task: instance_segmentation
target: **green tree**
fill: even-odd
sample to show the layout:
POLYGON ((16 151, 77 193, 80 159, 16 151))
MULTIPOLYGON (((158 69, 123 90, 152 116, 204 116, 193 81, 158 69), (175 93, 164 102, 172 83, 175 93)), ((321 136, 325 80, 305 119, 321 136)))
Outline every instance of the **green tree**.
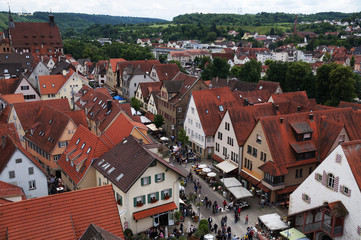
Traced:
POLYGON ((322 60, 324 62, 328 62, 331 58, 331 57, 330 53, 326 52, 323 57, 322 60))
POLYGON ((177 64, 178 67, 181 72, 188 74, 188 73, 183 67, 179 61, 175 60, 172 60, 167 63, 173 63, 177 64))
POLYGON ((292 62, 289 66, 287 70, 286 77, 286 90, 289 91, 306 91, 309 97, 314 97, 315 93, 315 85, 314 74, 313 76, 311 65, 305 62, 292 62))
POLYGON ((350 61, 350 64, 351 68, 354 68, 355 63, 355 59, 353 54, 352 57, 350 61))
POLYGON ((139 111, 142 106, 142 102, 141 101, 134 97, 132 97, 131 100, 131 106, 132 108, 133 106, 134 110, 139 111))
POLYGON ((288 62, 276 61, 274 61, 269 64, 269 67, 266 72, 266 77, 264 78, 268 81, 277 82, 279 82, 283 90, 286 91, 286 75, 289 64, 288 62))
POLYGON ((158 114, 157 114, 155 115, 154 116, 154 123, 157 128, 160 128, 164 123, 164 119, 162 115, 158 114))
POLYGON ((342 65, 338 65, 337 67, 330 72, 330 98, 326 103, 327 105, 336 106, 338 105, 340 101, 343 101, 352 102, 356 96, 355 91, 355 79, 354 79, 352 70, 350 67, 346 67, 342 65))
POLYGON ((326 101, 330 99, 330 75, 331 71, 337 67, 337 63, 331 63, 329 64, 325 64, 321 66, 317 69, 316 80, 316 99, 319 104, 324 104, 327 102, 326 101))
POLYGON ((211 61, 203 71, 202 70, 201 76, 203 80, 210 80, 214 77, 226 78, 229 76, 230 72, 230 66, 227 61, 226 59, 222 59, 218 57, 215 57, 212 63, 211 61))
POLYGON ((251 59, 249 62, 245 63, 242 67, 238 78, 242 81, 251 82, 257 82, 261 79, 260 75, 262 68, 262 64, 256 60, 255 59, 251 59))
POLYGON ((181 129, 178 133, 178 138, 177 136, 178 141, 182 143, 182 146, 187 146, 189 143, 189 138, 186 134, 186 131, 183 129, 181 129))

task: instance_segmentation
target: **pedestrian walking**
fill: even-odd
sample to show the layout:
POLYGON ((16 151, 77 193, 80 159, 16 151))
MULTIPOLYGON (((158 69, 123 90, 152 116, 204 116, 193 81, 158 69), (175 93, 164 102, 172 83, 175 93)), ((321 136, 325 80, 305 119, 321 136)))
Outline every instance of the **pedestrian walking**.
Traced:
POLYGON ((248 224, 248 215, 246 215, 245 220, 245 224, 248 224))
POLYGON ((218 225, 215 223, 213 227, 214 228, 214 232, 217 233, 218 225))
POLYGON ((187 162, 188 162, 186 158, 185 160, 185 167, 187 167, 187 162))
POLYGON ((226 209, 227 203, 225 199, 223 202, 223 206, 225 210, 226 209))

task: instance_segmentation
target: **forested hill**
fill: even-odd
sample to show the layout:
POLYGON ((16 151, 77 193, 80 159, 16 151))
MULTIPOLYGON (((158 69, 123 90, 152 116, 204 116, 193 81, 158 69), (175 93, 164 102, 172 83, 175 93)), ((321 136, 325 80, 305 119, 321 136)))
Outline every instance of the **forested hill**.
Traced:
MULTIPOLYGON (((274 13, 260 12, 262 13, 254 14, 211 14, 213 13, 208 14, 196 13, 180 15, 173 18, 173 23, 178 24, 197 24, 208 25, 214 22, 218 25, 260 25, 279 23, 293 23, 295 20, 295 14, 283 13, 274 13)), ((326 19, 331 20, 353 20, 356 18, 361 18, 361 12, 355 13, 328 12, 321 12, 314 14, 298 14, 298 22, 305 21, 321 21, 326 19)))
MULTIPOLYGON (((97 15, 78 13, 53 13, 56 23, 59 27, 61 31, 71 28, 75 30, 82 30, 94 24, 98 24, 102 25, 109 24, 113 25, 120 24, 135 24, 146 23, 167 22, 166 20, 153 18, 129 17, 116 16, 102 15, 97 15)), ((34 14, 30 16, 20 16, 16 14, 12 14, 13 18, 15 22, 47 22, 49 13, 47 12, 34 12, 34 14)), ((0 31, 6 29, 8 24, 8 12, 0 12, 0 31)))

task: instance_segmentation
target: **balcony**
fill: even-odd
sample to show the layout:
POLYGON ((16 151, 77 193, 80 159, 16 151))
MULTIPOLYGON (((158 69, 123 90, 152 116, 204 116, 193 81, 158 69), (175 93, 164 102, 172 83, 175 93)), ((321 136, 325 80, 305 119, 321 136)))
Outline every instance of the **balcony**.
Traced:
POLYGON ((265 179, 262 179, 262 184, 268 188, 273 191, 278 190, 285 188, 284 182, 274 183, 273 183, 269 180, 265 179))

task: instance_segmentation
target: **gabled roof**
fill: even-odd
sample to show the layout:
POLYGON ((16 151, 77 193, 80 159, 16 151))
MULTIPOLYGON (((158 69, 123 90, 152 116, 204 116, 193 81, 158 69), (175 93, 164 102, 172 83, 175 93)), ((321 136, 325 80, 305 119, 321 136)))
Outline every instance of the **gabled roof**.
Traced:
MULTIPOLYGON (((188 75, 181 72, 179 72, 172 80, 171 82, 180 82, 173 85, 175 86, 169 88, 173 88, 170 92, 174 93, 178 93, 167 102, 175 104, 178 102, 187 94, 193 90, 192 88, 195 83, 199 81, 202 81, 199 77, 193 76, 188 75)), ((168 87, 167 90, 168 92, 168 87)))
POLYGON ((269 90, 272 94, 276 93, 276 90, 280 87, 280 83, 279 82, 275 82, 267 81, 260 80, 257 85, 257 89, 260 90, 269 90))
POLYGON ((170 80, 174 78, 179 71, 180 71, 177 64, 173 63, 169 63, 171 64, 155 64, 153 67, 157 73, 158 77, 160 81, 170 80))
POLYGON ((79 239, 91 222, 102 228, 124 239, 122 226, 114 196, 114 192, 111 185, 97 187, 74 191, 42 197, 6 204, 0 206, 0 213, 2 221, 0 223, 0 239, 6 239, 79 239))
POLYGON ((26 198, 25 194, 22 188, 18 186, 1 181, 0 182, 0 199, 3 198, 17 196, 21 196, 23 201, 24 200, 26 199, 26 198))
POLYGON ((152 91, 159 91, 162 85, 162 82, 142 82, 140 83, 139 84, 139 89, 140 87, 144 99, 147 100, 149 98, 152 91))
POLYGON ((302 113, 265 117, 261 117, 260 122, 275 165, 278 169, 277 172, 281 175, 287 174, 287 167, 300 165, 313 162, 322 161, 327 155, 336 141, 339 134, 344 127, 351 140, 356 139, 360 139, 360 130, 359 117, 354 114, 350 108, 347 109, 334 109, 302 113), (297 141, 295 127, 298 124, 308 127, 302 127, 303 130, 301 134, 308 133, 312 133, 312 139, 301 142, 297 141), (300 153, 306 151, 316 151, 314 159, 296 161, 296 152, 300 153))
POLYGON ((295 92, 290 92, 279 94, 272 94, 271 96, 275 104, 282 102, 293 102, 304 105, 308 105, 309 101, 308 97, 305 91, 297 91, 295 92))
POLYGON ((118 69, 121 73, 125 70, 124 69, 130 66, 132 66, 139 69, 145 73, 147 72, 150 73, 152 66, 156 64, 160 64, 161 63, 157 60, 140 60, 136 61, 132 61, 118 62, 117 65, 117 71, 118 69))
POLYGON ((234 94, 236 98, 238 98, 243 105, 252 104, 256 104, 263 103, 267 102, 271 95, 271 92, 268 90, 260 90, 248 91, 244 91, 234 90, 233 93, 234 94))
POLYGON ((22 93, 17 93, 19 94, 8 94, 0 95, 0 99, 1 98, 9 104, 25 102, 24 97, 22 93))
POLYGON ((244 106, 237 104, 231 107, 226 111, 228 111, 237 140, 239 146, 243 146, 247 139, 250 134, 256 125, 256 124, 260 117, 264 116, 268 116, 277 115, 271 103, 265 103, 263 104, 259 104, 252 106, 244 106))
MULTIPOLYGON (((120 113, 114 120, 106 130, 102 133, 101 137, 102 139, 108 146, 113 147, 119 143, 125 138, 129 136, 132 132, 133 131, 140 131, 137 129, 142 128, 146 130, 147 130, 147 127, 141 123, 138 123, 131 120, 124 115, 126 113, 120 113)), ((149 137, 145 136, 143 137, 147 138, 149 137)))
POLYGON ((76 183, 74 184, 79 184, 85 175, 91 165, 93 159, 98 157, 106 152, 110 149, 104 142, 100 137, 98 137, 87 128, 81 125, 80 125, 74 134, 67 147, 61 157, 56 163, 61 167, 63 171, 67 173, 71 179, 76 183), (74 166, 70 163, 73 162, 74 166), (69 160, 66 159, 69 158, 69 160))
POLYGON ((78 128, 79 125, 82 125, 86 127, 88 126, 86 117, 84 109, 82 110, 67 112, 65 112, 65 115, 69 116, 74 122, 78 128))
POLYGON ((92 223, 91 223, 80 238, 79 240, 121 240, 123 239, 111 233, 96 225, 92 223))
POLYGON ((112 100, 112 97, 109 92, 106 88, 90 89, 89 88, 84 86, 80 91, 81 93, 86 92, 77 100, 78 101, 74 104, 81 109, 85 108, 89 109, 93 106, 99 103, 99 101, 106 102, 109 100, 112 100))
POLYGON ((69 116, 49 106, 44 106, 40 108, 40 109, 35 119, 35 125, 31 127, 31 130, 26 133, 24 137, 38 146, 46 152, 50 154, 54 149, 63 133, 68 130, 66 128, 72 120, 69 116))
POLYGON ((193 97, 201 123, 206 136, 210 136, 214 135, 222 118, 226 111, 229 107, 238 103, 238 101, 232 93, 228 87, 221 87, 223 88, 218 88, 196 91, 192 92, 193 97))
POLYGON ((109 61, 111 68, 112 66, 112 71, 115 72, 116 72, 117 68, 117 63, 120 62, 125 62, 126 60, 122 58, 111 58, 109 61))
POLYGON ((361 191, 361 163, 360 165, 361 159, 361 140, 354 140, 356 141, 345 142, 347 143, 342 143, 341 146, 343 150, 347 160, 350 166, 350 168, 353 174, 360 191, 361 191))
POLYGON ((15 110, 23 129, 27 130, 34 122, 41 107, 46 106, 52 107, 53 108, 61 112, 66 112, 71 111, 69 103, 70 102, 66 99, 64 98, 62 99, 44 100, 38 101, 19 103, 15 103, 14 102, 13 107, 15 110))
POLYGON ((120 189, 124 192, 127 192, 137 180, 147 169, 151 164, 155 161, 164 165, 183 176, 179 171, 168 163, 151 152, 145 149, 133 136, 129 136, 93 162, 93 167, 101 173, 120 189))
POLYGON ((11 39, 12 43, 15 48, 28 48, 31 46, 36 46, 40 48, 41 43, 42 44, 56 48, 63 48, 62 40, 59 29, 56 25, 52 26, 48 23, 21 22, 15 22, 15 28, 10 28, 9 31, 11 35, 11 39))
POLYGON ((361 104, 359 103, 354 103, 342 101, 341 100, 338 106, 340 108, 345 108, 350 107, 354 110, 356 111, 361 110, 361 104))
POLYGON ((0 84, 0 94, 13 94, 15 91, 19 81, 19 78, 12 78, 8 79, 1 79, 0 84))
POLYGON ((42 95, 47 94, 55 94, 59 92, 59 91, 67 81, 74 73, 75 72, 71 69, 65 76, 61 74, 57 75, 49 75, 39 76, 39 88, 40 92, 42 95))

